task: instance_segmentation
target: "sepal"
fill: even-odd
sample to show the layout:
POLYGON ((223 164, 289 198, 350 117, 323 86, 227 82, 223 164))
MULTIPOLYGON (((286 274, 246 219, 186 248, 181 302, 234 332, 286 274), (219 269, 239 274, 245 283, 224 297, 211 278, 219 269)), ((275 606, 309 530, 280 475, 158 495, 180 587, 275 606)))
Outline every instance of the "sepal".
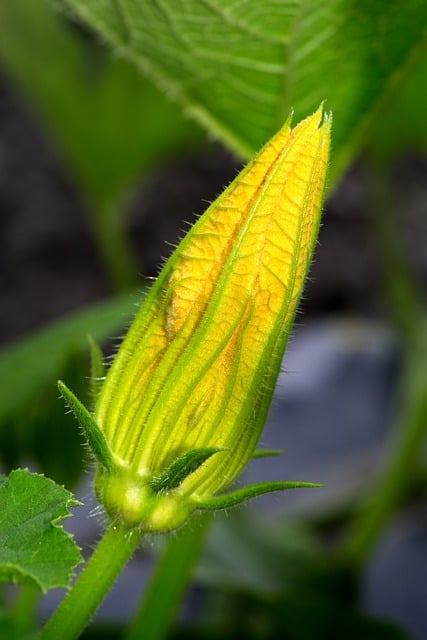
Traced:
POLYGON ((112 469, 115 463, 106 439, 104 435, 88 410, 73 393, 62 381, 58 381, 57 386, 63 398, 77 420, 80 426, 83 431, 88 444, 97 461, 106 469, 112 469))
POLYGON ((216 510, 228 508, 241 504, 256 497, 267 493, 297 488, 318 488, 324 485, 306 482, 282 481, 275 482, 266 482, 250 485, 234 492, 227 494, 202 499, 198 503, 198 510, 216 510))
POLYGON ((213 455, 226 449, 219 447, 207 447, 194 449, 187 452, 170 464, 170 465, 161 475, 156 477, 151 480, 150 484, 153 490, 157 493, 167 493, 177 488, 188 476, 194 472, 206 461, 213 455))
POLYGON ((90 358, 90 394, 93 405, 95 405, 97 400, 104 380, 106 375, 106 370, 103 352, 98 344, 90 334, 87 338, 88 339, 90 358))

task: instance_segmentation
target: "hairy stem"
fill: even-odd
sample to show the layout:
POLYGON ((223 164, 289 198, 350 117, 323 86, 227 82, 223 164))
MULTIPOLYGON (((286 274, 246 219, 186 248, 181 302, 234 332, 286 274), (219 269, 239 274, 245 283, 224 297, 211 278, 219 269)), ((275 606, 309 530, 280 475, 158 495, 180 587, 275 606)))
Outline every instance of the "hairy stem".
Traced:
POLYGON ((73 640, 78 638, 113 585, 116 579, 131 557, 141 540, 141 534, 122 525, 110 525, 100 542, 75 583, 41 632, 39 640, 73 640))
POLYGON ((148 590, 144 595, 141 605, 129 630, 126 640, 161 640, 166 637, 186 592, 191 575, 202 547, 212 518, 210 514, 203 513, 197 518, 196 522, 192 522, 175 535, 169 539, 155 571, 152 581, 148 590))

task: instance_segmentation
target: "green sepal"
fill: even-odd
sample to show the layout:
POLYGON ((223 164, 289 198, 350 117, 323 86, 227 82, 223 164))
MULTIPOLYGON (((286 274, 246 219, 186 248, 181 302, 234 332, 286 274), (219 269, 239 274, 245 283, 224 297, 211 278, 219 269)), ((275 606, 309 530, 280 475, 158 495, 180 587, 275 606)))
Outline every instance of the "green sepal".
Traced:
POLYGON ((111 469, 115 466, 113 457, 107 442, 103 433, 88 410, 72 392, 62 381, 58 381, 58 388, 67 405, 71 410, 83 431, 88 444, 97 461, 107 469, 111 469))
POLYGON ((106 370, 103 353, 100 347, 91 335, 87 336, 90 353, 90 392, 92 403, 95 405, 99 395, 100 390, 106 374, 106 370))
POLYGON ((226 449, 219 447, 207 447, 205 448, 199 448, 188 451, 176 460, 159 476, 152 479, 150 483, 153 490, 157 493, 166 493, 175 489, 191 474, 196 471, 199 467, 213 455, 226 449))
POLYGON ((275 482, 267 482, 250 485, 234 492, 227 494, 206 498, 198 502, 198 509, 203 510, 216 510, 223 509, 235 506, 261 495, 276 491, 280 491, 297 488, 318 488, 324 485, 306 482, 280 481, 275 482))
POLYGON ((266 457, 277 457, 283 455, 286 451, 282 449, 256 449, 252 455, 252 459, 258 459, 266 457))

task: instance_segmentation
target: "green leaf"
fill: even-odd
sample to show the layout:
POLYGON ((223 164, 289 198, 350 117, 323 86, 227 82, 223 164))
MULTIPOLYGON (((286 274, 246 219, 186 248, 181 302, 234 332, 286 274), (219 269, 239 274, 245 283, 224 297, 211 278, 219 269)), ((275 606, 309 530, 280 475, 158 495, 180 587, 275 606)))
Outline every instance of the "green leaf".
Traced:
POLYGON ((334 113, 334 176, 342 171, 364 142, 373 118, 387 106, 387 98, 403 78, 417 51, 426 45, 427 6, 424 0, 388 0, 352 2, 345 0, 285 0, 279 3, 275 0, 234 2, 230 0, 188 0, 184 3, 171 0, 148 2, 141 0, 63 0, 64 4, 74 9, 79 16, 116 46, 122 53, 182 104, 186 110, 225 141, 233 149, 245 156, 253 154, 281 125, 293 107, 297 121, 314 111, 325 97, 334 113))
POLYGON ((215 590, 224 589, 228 592, 233 591, 262 593, 270 596, 292 588, 300 581, 301 574, 318 565, 320 552, 313 536, 305 523, 295 523, 290 518, 255 510, 249 506, 248 508, 231 510, 225 514, 217 513, 197 573, 197 578, 215 590))
POLYGON ((106 439, 103 433, 88 410, 72 392, 62 381, 58 381, 58 388, 66 403, 71 410, 83 431, 88 444, 97 461, 107 469, 112 469, 114 466, 114 460, 106 439))
MULTIPOLYGON (((80 431, 76 428, 75 419, 70 413, 64 410, 64 405, 58 397, 58 390, 53 380, 49 380, 48 385, 29 402, 19 407, 13 415, 2 421, 0 431, 0 466, 5 474, 30 462, 42 473, 56 482, 71 489, 79 480, 84 467, 85 458, 80 431)), ((61 365, 63 376, 83 399, 87 391, 87 363, 85 355, 81 353, 70 353, 61 365)))
POLYGON ((307 640, 339 637, 354 640, 400 640, 409 639, 409 634, 388 622, 366 616, 364 612, 359 611, 357 577, 344 571, 333 555, 327 555, 308 523, 294 522, 287 517, 257 512, 250 509, 230 511, 226 518, 216 517, 196 577, 215 594, 218 606, 211 608, 209 619, 203 622, 214 627, 216 622, 229 632, 222 637, 231 638, 241 637, 250 638, 260 637, 257 631, 260 627, 251 625, 250 621, 262 621, 263 629, 269 630, 261 637, 307 640))
POLYGON ((106 302, 98 303, 70 315, 64 320, 58 321, 16 344, 0 352, 0 378, 3 382, 0 386, 0 423, 3 422, 42 391, 48 385, 52 385, 59 376, 66 359, 72 351, 79 351, 83 353, 87 347, 87 336, 88 332, 101 341, 127 323, 133 312, 134 295, 127 293, 106 302))
POLYGON ((79 504, 70 493, 46 477, 21 469, 11 472, 10 477, 0 476, 0 580, 32 585, 44 592, 52 588, 68 586, 75 568, 82 560, 79 550, 72 538, 58 523, 69 515, 69 508, 79 504))
POLYGON ((427 55, 424 55, 414 69, 394 101, 383 113, 374 131, 369 144, 370 150, 375 152, 376 156, 385 159, 393 159, 393 156, 399 153, 404 149, 414 150, 418 152, 427 153, 427 129, 425 125, 425 115, 427 111, 427 93, 424 89, 427 85, 427 55))
POLYGON ((219 447, 205 447, 191 450, 187 452, 170 464, 170 465, 159 477, 155 478, 151 481, 151 485, 154 491, 159 492, 167 492, 176 489, 188 476, 194 472, 206 461, 213 455, 226 449, 219 447))
POLYGON ((112 55, 101 43, 68 21, 65 16, 55 11, 48 0, 17 0, 0 3, 0 61, 11 78, 16 81, 34 105, 87 196, 94 202, 104 205, 120 197, 143 171, 148 169, 165 156, 201 136, 192 123, 184 119, 178 109, 169 103, 159 91, 142 79, 135 68, 122 59, 112 55))
MULTIPOLYGON (((59 484, 71 489, 76 486, 87 463, 86 451, 82 446, 84 441, 72 415, 64 409, 64 405, 58 396, 58 390, 52 379, 47 386, 28 406, 24 406, 13 421, 20 431, 15 461, 9 460, 3 453, 3 445, 10 441, 12 434, 5 429, 0 435, 0 451, 8 472, 29 460, 35 463, 42 473, 59 484)), ((87 396, 87 360, 84 354, 77 352, 70 354, 61 373, 70 385, 83 398, 87 396)))
POLYGON ((272 482, 264 482, 247 486, 243 488, 228 494, 223 494, 209 498, 205 498, 198 503, 198 508, 204 510, 213 510, 229 508, 243 503, 261 495, 272 492, 298 488, 319 488, 324 485, 307 482, 291 481, 274 481, 272 482))

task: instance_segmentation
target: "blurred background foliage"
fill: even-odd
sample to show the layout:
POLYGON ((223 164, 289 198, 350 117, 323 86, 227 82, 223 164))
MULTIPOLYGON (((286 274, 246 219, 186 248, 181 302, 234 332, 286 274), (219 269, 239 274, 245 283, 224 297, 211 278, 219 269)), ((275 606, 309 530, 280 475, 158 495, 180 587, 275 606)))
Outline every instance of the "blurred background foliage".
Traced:
MULTIPOLYGON (((401 361, 390 442, 384 462, 371 486, 335 511, 306 516, 297 524, 241 511, 216 524, 196 577, 205 590, 197 621, 170 630, 171 638, 329 638, 338 637, 359 638, 407 638, 408 634, 391 623, 367 617, 358 607, 360 572, 398 510, 418 496, 425 496, 425 429, 427 422, 427 359, 424 282, 405 246, 404 209, 399 169, 403 154, 418 153, 425 174, 427 90, 427 8, 425 1, 382 0, 378 2, 338 0, 199 1, 65 0, 0 1, 0 67, 4 84, 35 124, 65 176, 75 209, 84 210, 94 253, 100 258, 101 283, 89 307, 58 306, 57 315, 65 316, 36 329, 39 322, 30 320, 0 354, 0 457, 4 470, 29 463, 69 487, 78 485, 84 465, 80 436, 58 400, 53 381, 62 376, 82 399, 87 393, 87 337, 88 333, 112 349, 106 338, 122 333, 145 286, 138 274, 144 264, 129 229, 142 184, 152 183, 161 207, 163 191, 175 194, 175 182, 185 191, 180 165, 212 158, 217 181, 230 179, 239 162, 249 157, 275 132, 293 108, 295 122, 315 110, 324 99, 335 115, 329 194, 343 187, 341 180, 355 161, 363 184, 368 225, 379 263, 388 313, 386 320, 397 334, 401 361), (220 142, 230 153, 218 151, 220 142)), ((167 209, 155 221, 160 235, 176 240, 167 209)), ((118 630, 93 627, 86 637, 117 637, 118 630)), ((2 217, 13 216, 4 197, 2 217)), ((72 262, 84 259, 74 244, 72 262)), ((212 197, 222 184, 214 184, 212 193, 193 197, 212 197)), ((17 183, 26 186, 25 176, 17 176, 17 183)), ((149 253, 150 238, 141 246, 149 253)), ((197 171, 189 181, 198 182, 197 171)), ((9 160, 2 154, 3 168, 9 160)))

